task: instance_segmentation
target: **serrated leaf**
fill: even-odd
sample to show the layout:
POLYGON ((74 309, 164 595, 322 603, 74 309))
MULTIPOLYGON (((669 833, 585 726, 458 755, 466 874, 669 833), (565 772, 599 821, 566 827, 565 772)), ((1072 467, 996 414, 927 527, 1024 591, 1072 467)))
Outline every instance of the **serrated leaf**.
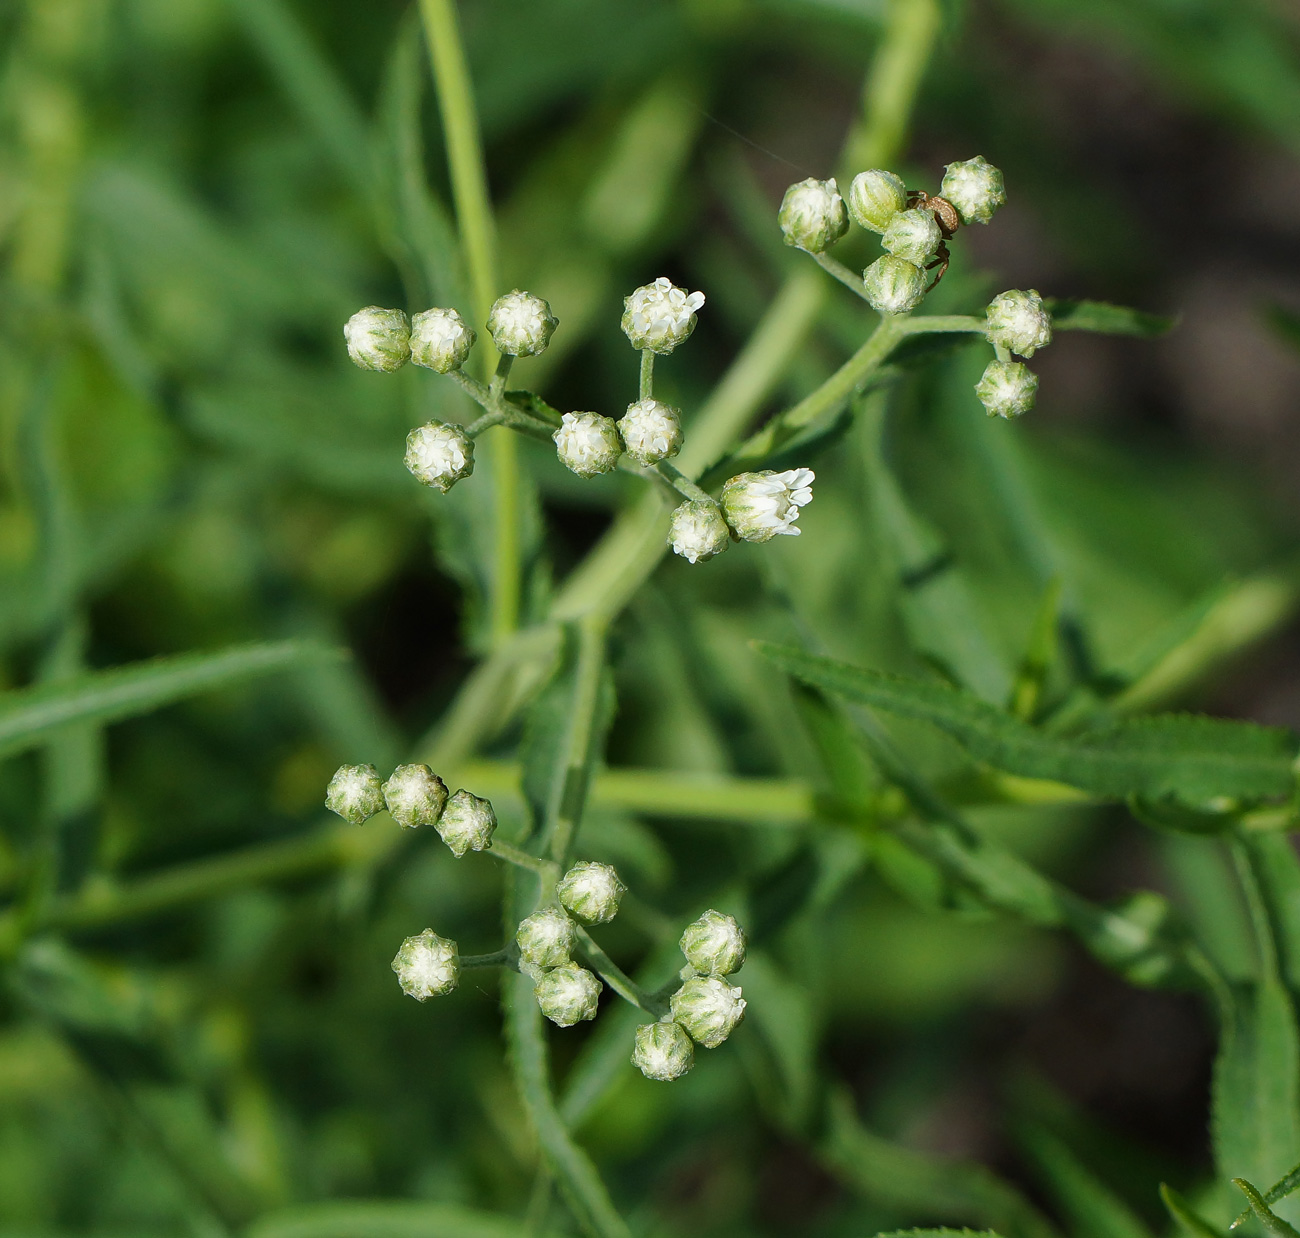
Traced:
POLYGON ((1177 319, 1102 302, 1056 298, 1046 298, 1045 302, 1055 330, 1079 330, 1097 333, 1127 335, 1151 338, 1165 334, 1176 325, 1177 319))

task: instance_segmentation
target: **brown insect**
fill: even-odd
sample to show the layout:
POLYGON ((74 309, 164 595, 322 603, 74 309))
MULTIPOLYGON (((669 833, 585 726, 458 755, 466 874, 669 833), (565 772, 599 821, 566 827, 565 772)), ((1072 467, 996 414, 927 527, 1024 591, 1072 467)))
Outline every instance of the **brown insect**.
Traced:
POLYGON ((925 291, 930 292, 942 279, 950 263, 950 254, 946 244, 961 226, 960 215, 952 204, 942 197, 929 195, 925 191, 908 190, 907 207, 931 212, 939 226, 943 238, 937 248, 935 259, 926 266, 927 270, 939 269, 925 291))

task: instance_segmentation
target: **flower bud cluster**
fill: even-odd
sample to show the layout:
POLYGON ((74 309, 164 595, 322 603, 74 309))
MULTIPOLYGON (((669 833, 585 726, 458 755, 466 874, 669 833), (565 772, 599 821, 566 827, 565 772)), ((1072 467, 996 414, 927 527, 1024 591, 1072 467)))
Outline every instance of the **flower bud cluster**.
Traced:
POLYGON ((1008 290, 994 298, 986 310, 986 336, 999 352, 998 358, 989 363, 975 388, 977 396, 990 415, 1009 419, 1022 415, 1033 407, 1039 379, 1021 362, 1010 359, 1010 354, 1028 358, 1052 341, 1052 318, 1038 291, 1008 290))

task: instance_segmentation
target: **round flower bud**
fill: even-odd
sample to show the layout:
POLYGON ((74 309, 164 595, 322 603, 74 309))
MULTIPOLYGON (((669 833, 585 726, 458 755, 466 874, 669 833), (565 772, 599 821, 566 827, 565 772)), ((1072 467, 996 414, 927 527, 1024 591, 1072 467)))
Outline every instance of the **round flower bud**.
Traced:
POLYGON ((682 951, 691 967, 701 974, 717 976, 730 974, 740 969, 745 961, 746 941, 744 932, 734 917, 709 909, 686 929, 680 941, 682 951))
POLYGON ((590 924, 608 923, 616 916, 621 898, 627 889, 612 866, 596 862, 579 862, 572 867, 557 884, 556 891, 561 904, 578 919, 590 924))
POLYGON ((902 258, 887 255, 876 260, 862 274, 870 305, 881 314, 898 314, 910 312, 920 304, 926 292, 926 274, 915 264, 902 258))
POLYGON ((546 300, 527 292, 515 290, 498 298, 491 307, 487 325, 499 352, 513 356, 535 356, 545 351, 558 322, 546 300))
POLYGON ((1033 407, 1039 379, 1024 363, 993 360, 986 368, 975 388, 976 394, 990 416, 998 416, 1009 419, 1023 415, 1033 407))
POLYGON ((1052 341, 1052 323, 1051 318, 1038 292, 1032 289, 1027 291, 1011 290, 998 295, 987 307, 987 336, 990 342, 1026 358, 1032 357, 1037 349, 1047 346, 1052 341))
POLYGON ((660 277, 652 284, 641 287, 625 298, 621 327, 635 349, 652 351, 659 355, 667 355, 690 336, 695 326, 697 311, 704 305, 705 295, 698 291, 687 294, 685 290, 677 287, 666 277, 660 277))
POLYGON ((448 792, 442 780, 423 764, 399 765, 390 778, 383 784, 382 791, 390 815, 403 827, 412 828, 422 825, 435 825, 447 802, 448 792))
POLYGON ((422 483, 445 493, 459 480, 472 474, 474 467, 474 443, 465 433, 461 426, 434 420, 411 431, 407 436, 404 463, 408 470, 422 483))
POLYGON ((341 766, 332 777, 327 789, 326 806, 352 824, 360 825, 383 809, 384 798, 380 780, 376 768, 370 764, 341 766))
POLYGON ((461 788, 449 800, 436 824, 439 835, 457 858, 463 857, 467 850, 481 851, 489 847, 497 821, 490 801, 476 796, 461 788))
POLYGON ((571 412, 563 414, 562 425, 552 435, 560 462, 579 476, 587 478, 613 470, 624 448, 616 424, 612 419, 593 412, 571 412))
POLYGON ((630 405, 625 414, 616 424, 627 454, 639 464, 648 465, 676 456, 682 446, 682 432, 678 410, 653 399, 644 399, 630 405))
POLYGON ((448 308, 434 308, 415 315, 411 321, 410 344, 410 356, 413 363, 444 374, 460 368, 464 363, 477 337, 476 332, 466 324, 456 310, 448 308))
POLYGON ((727 523, 718 504, 710 500, 687 500, 674 510, 670 519, 668 544, 672 550, 692 563, 707 561, 724 551, 731 544, 727 523))
POLYGON ((364 369, 386 372, 396 371, 410 359, 410 331, 407 316, 403 311, 373 306, 360 310, 349 319, 343 328, 349 356, 356 365, 364 369))
POLYGON ((1007 202, 1002 172, 984 160, 981 155, 969 160, 947 164, 941 186, 941 196, 956 208, 964 223, 988 223, 997 207, 1007 202))
POLYGON ((674 1020, 682 1026, 695 1041, 707 1048, 713 1048, 725 1041, 743 1017, 746 1003, 741 996, 741 989, 715 977, 692 977, 672 996, 670 1004, 674 1020))
POLYGON ((777 216, 785 243, 812 253, 822 252, 841 238, 849 228, 847 212, 835 180, 820 181, 812 177, 788 187, 777 216))
POLYGON ((592 972, 578 966, 562 965, 545 972, 536 982, 535 995, 542 1012, 547 1018, 560 1027, 569 1027, 580 1021, 592 1020, 597 1012, 598 998, 603 986, 600 981, 592 972))
POLYGON ((564 912, 555 908, 544 908, 523 920, 517 929, 516 938, 523 963, 535 968, 552 968, 569 964, 575 938, 575 925, 564 912))
POLYGON ((685 1075, 693 1066, 694 1050, 691 1038, 681 1026, 674 1021, 668 1020, 639 1026, 635 1034, 635 1045, 632 1062, 647 1078, 658 1081, 672 1081, 685 1075))
POLYGON ((848 199, 848 211, 859 225, 877 233, 883 233, 894 215, 906 208, 907 194, 904 182, 892 172, 874 169, 857 174, 851 184, 848 199))
POLYGON ((441 996, 451 992, 458 986, 460 966, 457 942, 437 936, 430 928, 405 940, 391 964, 405 993, 422 1002, 433 996, 441 996))
POLYGON ((798 535, 801 531, 796 525, 800 509, 812 500, 811 486, 815 478, 814 471, 807 469, 793 469, 778 473, 769 470, 743 473, 732 478, 724 484, 721 495, 721 506, 727 521, 738 537, 750 542, 766 542, 779 534, 798 535))
POLYGON ((910 209, 898 212, 893 216, 885 230, 881 242, 885 250, 896 257, 921 267, 934 256, 942 238, 940 227, 932 212, 919 209, 910 209))

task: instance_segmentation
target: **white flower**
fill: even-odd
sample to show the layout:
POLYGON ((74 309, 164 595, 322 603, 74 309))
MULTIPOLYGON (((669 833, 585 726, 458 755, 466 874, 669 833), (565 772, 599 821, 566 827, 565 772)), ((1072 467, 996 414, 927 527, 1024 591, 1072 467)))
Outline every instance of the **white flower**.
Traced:
POLYGON ((448 308, 432 308, 414 316, 411 323, 410 340, 410 359, 416 364, 443 374, 462 367, 476 339, 476 332, 466 324, 456 310, 448 308))
POLYGON ((881 314, 898 314, 910 312, 920 304, 926 292, 926 275, 915 263, 888 254, 876 260, 862 273, 869 304, 881 314))
POLYGON ((653 399, 644 399, 630 405, 625 414, 616 424, 628 455, 643 466, 676 456, 682 446, 682 432, 678 410, 653 399))
POLYGON ((564 912, 556 908, 545 908, 531 915, 521 922, 516 933, 522 963, 535 968, 551 968, 569 964, 575 940, 575 925, 564 912))
POLYGON ((404 463, 408 470, 422 483, 445 493, 459 480, 472 474, 474 467, 474 445, 461 426, 434 420, 411 431, 407 436, 404 463))
POLYGON ((793 469, 778 473, 769 471, 743 473, 732 478, 723 485, 721 497, 722 509, 730 526, 742 540, 764 543, 779 534, 799 535, 800 531, 796 524, 800 509, 811 501, 814 472, 808 469, 793 469))
POLYGON ((725 1041, 743 1017, 746 1004, 741 995, 741 989, 715 977, 695 977, 686 981, 670 1000, 673 1019, 683 1026, 695 1041, 707 1048, 713 1048, 725 1041))
POLYGON ((941 196, 954 206, 965 223, 988 223, 997 207, 1007 202, 1003 177, 1000 170, 985 161, 981 155, 970 160, 955 162, 946 166, 944 177, 941 184, 941 196))
POLYGON ((685 558, 692 564, 709 560, 728 548, 731 541, 726 521, 718 504, 710 500, 689 500, 676 507, 670 519, 668 544, 675 553, 685 558))
POLYGON ((422 933, 405 939, 391 965, 405 993, 422 1002, 430 997, 444 995, 454 990, 458 986, 460 965, 457 942, 437 936, 432 929, 426 929, 422 933))
POLYGON ((941 229, 932 212, 919 209, 898 211, 891 219, 883 234, 881 243, 884 249, 894 256, 917 266, 923 266, 935 253, 942 239, 941 229))
POLYGON ((1036 350, 1047 346, 1052 341, 1052 321, 1039 293, 1032 289, 1027 291, 1011 290, 998 295, 987 307, 987 336, 990 342, 1026 358, 1032 357, 1036 350))
POLYGON ((717 976, 731 974, 743 966, 746 954, 746 940, 744 932, 734 917, 709 909, 686 929, 680 941, 682 951, 691 967, 701 974, 717 976))
POLYGON ((572 412, 563 414, 562 425, 552 435, 560 462, 576 474, 587 478, 610 471, 616 467, 623 448, 616 424, 612 419, 593 412, 572 412))
POLYGON ((682 1027, 670 1020, 663 1020, 655 1023, 639 1026, 635 1034, 635 1047, 631 1062, 649 1079, 667 1082, 679 1078, 688 1072, 693 1064, 693 1045, 690 1037, 682 1027))
POLYGON ((977 396, 989 414, 1009 419, 1023 415, 1033 407, 1039 382, 1037 376, 1022 363, 993 360, 986 368, 975 388, 977 396))
POLYGON ((848 215, 835 180, 821 181, 811 177, 788 187, 778 213, 778 220, 785 243, 812 253, 822 252, 841 238, 848 229, 848 215))
POLYGON ((364 369, 387 372, 395 371, 410 359, 409 326, 406 314, 400 310, 371 306, 356 312, 343 327, 349 356, 354 363, 364 369))
POLYGON ((564 907, 581 921, 593 924, 607 923, 616 916, 621 898, 627 889, 612 866, 596 862, 579 862, 572 867, 559 882, 556 888, 557 896, 564 907))
POLYGON ((638 288, 624 300, 625 309, 621 324, 633 347, 663 355, 669 354, 689 337, 695 326, 697 311, 704 305, 705 295, 701 292, 688 293, 675 285, 666 277, 660 277, 652 284, 638 288))
POLYGON ((463 857, 467 850, 481 851, 489 847, 497 822, 492 805, 487 799, 477 797, 461 788, 448 801, 436 825, 439 835, 457 858, 463 857))
POLYGON ((360 825, 380 811, 385 805, 380 781, 376 768, 370 764, 358 765, 345 765, 339 768, 331 779, 327 789, 326 806, 352 824, 360 825))
POLYGON ((546 300, 524 291, 515 290, 498 298, 491 308, 487 325, 497 348, 501 353, 514 356, 536 356, 546 349, 558 322, 546 300))
POLYGON ((436 824, 447 802, 448 792, 443 781, 424 764, 399 765, 381 789, 390 815, 405 828, 436 824))
POLYGON ((848 209, 854 220, 863 227, 878 233, 883 233, 894 215, 906 207, 907 193, 904 182, 894 173, 877 168, 857 174, 851 184, 848 199, 848 209))
POLYGON ((536 981, 535 995, 542 1013, 557 1026, 568 1027, 578 1022, 593 1019, 597 1012, 599 995, 604 987, 592 972, 576 966, 562 965, 548 971, 536 981))

